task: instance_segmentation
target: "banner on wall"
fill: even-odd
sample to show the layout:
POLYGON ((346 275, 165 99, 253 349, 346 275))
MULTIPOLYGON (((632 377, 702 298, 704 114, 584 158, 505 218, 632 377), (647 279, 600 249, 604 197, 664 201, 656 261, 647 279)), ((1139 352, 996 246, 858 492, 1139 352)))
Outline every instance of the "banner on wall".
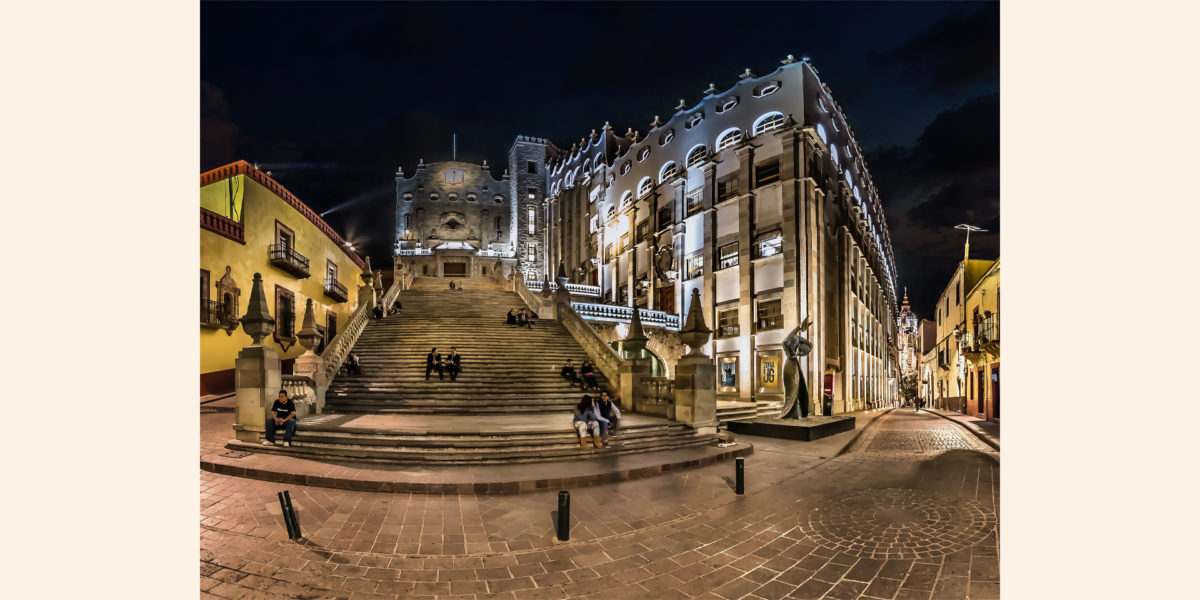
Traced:
POLYGON ((770 389, 776 389, 779 387, 781 368, 781 361, 779 356, 775 355, 762 355, 759 361, 759 383, 760 387, 770 389))
POLYGON ((731 389, 736 389, 737 383, 737 357, 722 357, 719 362, 718 384, 722 391, 727 391, 731 389))

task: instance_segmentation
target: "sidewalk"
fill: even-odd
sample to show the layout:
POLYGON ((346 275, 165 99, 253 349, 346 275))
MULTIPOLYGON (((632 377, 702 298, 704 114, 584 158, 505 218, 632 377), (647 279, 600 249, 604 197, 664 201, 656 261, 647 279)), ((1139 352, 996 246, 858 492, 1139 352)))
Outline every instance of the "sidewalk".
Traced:
POLYGON ((922 410, 956 422, 964 426, 983 441, 998 451, 1000 450, 1000 424, 998 423, 955 412, 936 409, 922 409, 922 410))

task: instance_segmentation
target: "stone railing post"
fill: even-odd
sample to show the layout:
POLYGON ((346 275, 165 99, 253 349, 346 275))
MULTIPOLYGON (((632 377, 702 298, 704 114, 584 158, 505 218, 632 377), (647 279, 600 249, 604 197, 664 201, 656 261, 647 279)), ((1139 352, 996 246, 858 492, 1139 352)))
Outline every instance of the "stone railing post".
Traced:
POLYGON ((644 412, 643 404, 650 398, 643 380, 651 373, 651 360, 645 356, 643 351, 648 341, 642 326, 639 308, 634 307, 628 334, 622 342, 622 350, 626 352, 627 359, 622 363, 619 373, 619 394, 622 401, 620 406, 633 412, 644 412))
POLYGON ((265 414, 281 388, 281 363, 279 355, 274 349, 263 345, 262 341, 274 331, 275 322, 269 313, 261 274, 255 272, 246 314, 240 320, 244 330, 252 339, 252 344, 240 351, 235 362, 235 395, 237 402, 234 425, 235 435, 239 441, 258 442, 259 434, 265 432, 265 414))
MULTIPOLYGON (((313 309, 313 302, 310 297, 306 302, 305 312, 302 327, 298 333, 299 342, 306 351, 302 355, 296 358, 293 367, 293 373, 298 376, 304 376, 313 379, 315 383, 321 379, 320 373, 324 363, 321 357, 315 353, 315 349, 320 344, 321 334, 316 330, 313 309)), ((314 384, 313 396, 309 399, 312 403, 313 412, 317 414, 322 412, 325 400, 325 387, 314 384)))
POLYGON ((701 352, 702 346, 706 344, 712 332, 705 323, 698 289, 693 289, 686 321, 680 335, 681 340, 689 347, 689 353, 678 360, 675 375, 675 403, 676 419, 685 423, 701 434, 716 433, 717 426, 715 392, 715 369, 712 359, 701 352))

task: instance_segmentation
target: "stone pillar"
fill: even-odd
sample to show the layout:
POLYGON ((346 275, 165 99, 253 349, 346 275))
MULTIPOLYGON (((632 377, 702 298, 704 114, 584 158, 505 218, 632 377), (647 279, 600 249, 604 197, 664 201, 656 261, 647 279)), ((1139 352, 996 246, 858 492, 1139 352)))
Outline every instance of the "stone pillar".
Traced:
MULTIPOLYGON (((310 414, 318 414, 322 412, 325 399, 325 387, 322 383, 321 369, 322 365, 322 358, 315 353, 315 348, 320 344, 321 334, 316 330, 313 306, 313 301, 310 297, 307 301, 301 329, 298 332, 297 336, 302 347, 306 349, 305 353, 295 359, 292 372, 296 375, 311 377, 316 384, 314 389, 315 397, 311 399, 312 403, 310 414)), ((299 416, 299 406, 297 412, 299 416)))
POLYGON ((252 339, 252 344, 241 351, 235 361, 235 395, 237 402, 234 427, 236 439, 246 442, 258 442, 259 434, 265 431, 265 413, 281 388, 281 367, 279 355, 274 349, 262 345, 262 341, 273 332, 276 323, 269 313, 261 275, 255 272, 246 314, 241 319, 242 327, 252 339))
POLYGON ((699 290, 693 288, 686 321, 680 335, 681 340, 689 347, 689 353, 679 359, 676 365, 675 386, 675 404, 676 418, 701 433, 716 433, 717 428, 715 386, 715 367, 712 358, 703 354, 701 350, 708 340, 712 332, 705 324, 699 290))
POLYGON ((622 410, 627 409, 631 412, 639 412, 642 404, 648 396, 646 387, 642 382, 643 377, 649 377, 651 370, 651 360, 643 354, 647 341, 640 318, 640 308, 634 307, 629 331, 626 337, 622 342, 622 350, 626 352, 628 359, 623 362, 619 371, 619 390, 622 410))

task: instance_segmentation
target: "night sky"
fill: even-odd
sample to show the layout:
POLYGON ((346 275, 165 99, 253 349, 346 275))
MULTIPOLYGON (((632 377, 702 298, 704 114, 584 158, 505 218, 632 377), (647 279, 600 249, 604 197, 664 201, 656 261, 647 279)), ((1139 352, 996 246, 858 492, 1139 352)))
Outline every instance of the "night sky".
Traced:
POLYGON ((840 103, 863 151, 887 214, 900 277, 919 316, 930 319, 933 305, 962 255, 963 232, 952 229, 956 223, 972 223, 990 231, 972 235, 972 258, 999 257, 999 4, 995 3, 418 3, 203 3, 201 7, 201 172, 241 159, 257 163, 317 211, 331 210, 325 218, 382 266, 390 265, 393 175, 398 165, 411 175, 419 158, 432 162, 451 159, 451 133, 458 133, 458 159, 477 163, 486 158, 498 179, 506 165, 508 148, 517 134, 545 137, 566 148, 609 120, 619 133, 630 127, 645 133, 656 113, 666 120, 682 97, 692 106, 711 82, 727 90, 746 67, 759 76, 774 70, 786 55, 808 56, 840 103))

